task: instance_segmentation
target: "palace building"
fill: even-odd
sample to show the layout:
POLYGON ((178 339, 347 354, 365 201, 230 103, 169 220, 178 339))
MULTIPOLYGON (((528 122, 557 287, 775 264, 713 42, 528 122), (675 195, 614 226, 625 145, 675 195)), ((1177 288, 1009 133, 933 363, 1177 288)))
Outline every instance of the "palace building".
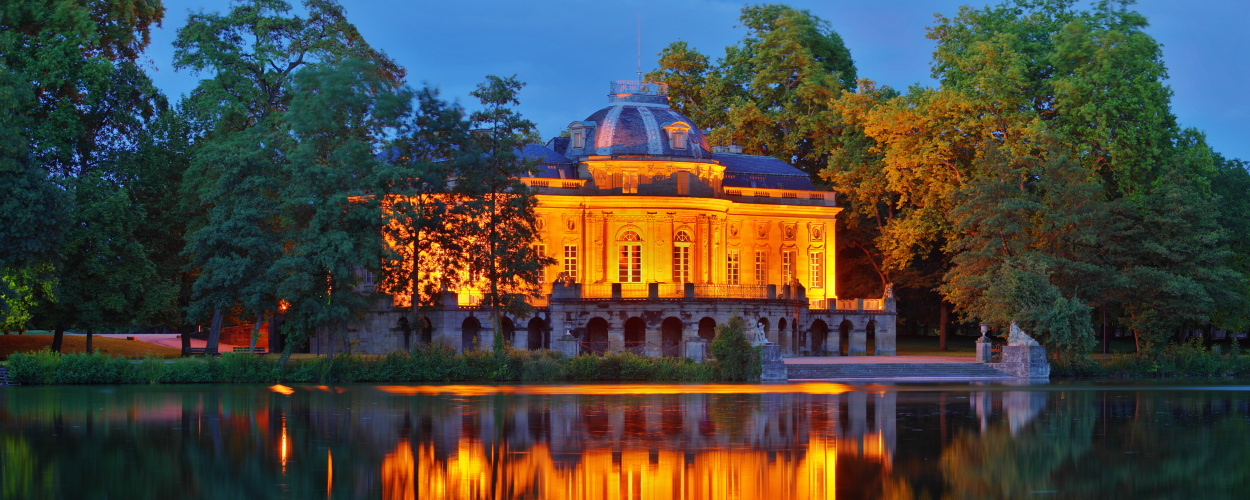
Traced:
MULTIPOLYGON (((536 191, 539 250, 557 261, 543 273, 544 298, 535 301, 532 316, 504 318, 504 336, 515 348, 556 349, 569 354, 628 350, 651 356, 701 356, 716 327, 737 314, 756 326, 755 334, 780 345, 785 354, 894 355, 896 320, 894 298, 848 298, 837 295, 835 250, 837 205, 834 192, 817 189, 807 174, 777 158, 744 154, 735 146, 711 148, 698 125, 669 106, 665 84, 649 82, 613 82, 608 106, 569 124, 567 136, 528 146, 521 153, 538 163, 538 174, 521 180, 536 191)), ((349 331, 357 341, 356 352, 382 353, 433 341, 462 349, 491 346, 490 319, 478 292, 469 289, 445 293, 442 306, 416 319, 409 308, 391 307, 389 302, 349 331)), ((309 342, 313 352, 329 352, 335 343, 320 335, 309 342)))

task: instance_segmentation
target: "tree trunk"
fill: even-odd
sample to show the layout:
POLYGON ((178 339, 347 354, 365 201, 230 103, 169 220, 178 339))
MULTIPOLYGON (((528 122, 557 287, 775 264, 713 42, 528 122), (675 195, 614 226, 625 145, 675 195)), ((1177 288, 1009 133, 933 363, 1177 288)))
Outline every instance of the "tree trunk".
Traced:
POLYGON ((249 344, 249 353, 256 353, 256 344, 258 339, 259 331, 264 317, 264 313, 263 311, 258 314, 250 339, 249 344))
POLYGON ((91 327, 88 327, 86 333, 85 350, 87 354, 93 354, 93 331, 91 327))
POLYGON ((182 325, 179 329, 180 335, 182 354, 183 357, 189 356, 191 345, 191 340, 190 336, 191 330, 191 325, 182 325))
POLYGON ((214 312, 210 328, 209 336, 207 341, 205 353, 208 354, 217 354, 219 349, 219 342, 222 323, 222 312, 220 308, 214 310, 214 312))
POLYGON ((1103 339, 1102 346, 1102 352, 1105 356, 1109 351, 1109 335, 1107 327, 1105 305, 1099 308, 1101 309, 1102 329, 1102 335, 1103 339))
POLYGON ((949 317, 949 304, 942 300, 941 304, 940 315, 939 338, 939 351, 948 351, 947 344, 949 317))
POLYGON ((61 353, 62 350, 63 340, 65 330, 64 326, 58 324, 54 329, 54 335, 52 344, 51 348, 52 352, 61 353))

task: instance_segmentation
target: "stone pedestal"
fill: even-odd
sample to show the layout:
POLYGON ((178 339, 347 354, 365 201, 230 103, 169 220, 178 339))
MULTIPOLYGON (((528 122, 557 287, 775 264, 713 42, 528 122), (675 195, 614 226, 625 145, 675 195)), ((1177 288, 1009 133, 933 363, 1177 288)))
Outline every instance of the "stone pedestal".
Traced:
POLYGON ((1039 345, 1008 345, 1003 348, 1002 363, 997 364, 998 369, 1018 378, 1049 379, 1050 368, 1045 353, 1045 348, 1039 345))
POLYGON ((992 347, 991 342, 987 337, 983 336, 976 341, 976 360, 981 363, 987 363, 991 362, 992 356, 992 347))
POLYGON ((702 363, 705 359, 707 341, 697 336, 686 337, 683 343, 684 345, 684 356, 697 363, 702 363))
POLYGON ((761 344, 761 360, 762 366, 761 381, 765 382, 776 381, 784 381, 788 380, 788 376, 786 367, 782 359, 782 352, 781 347, 777 344, 771 343, 761 344))
POLYGON ((580 350, 579 346, 578 339, 572 335, 566 334, 553 342, 555 350, 566 356, 572 357, 578 355, 580 350))

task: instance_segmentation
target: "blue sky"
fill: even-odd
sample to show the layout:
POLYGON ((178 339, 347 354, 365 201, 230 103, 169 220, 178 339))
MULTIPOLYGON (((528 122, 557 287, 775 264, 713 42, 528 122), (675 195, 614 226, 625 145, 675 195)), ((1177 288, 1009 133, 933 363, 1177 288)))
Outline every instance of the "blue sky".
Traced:
MULTIPOLYGON (((637 78, 640 19, 642 71, 653 69, 658 51, 671 42, 681 39, 714 59, 722 55, 724 47, 736 43, 745 34, 736 21, 743 2, 710 0, 540 0, 518 1, 458 0, 340 0, 366 39, 405 67, 412 86, 430 85, 441 89, 445 97, 473 107, 468 92, 488 74, 513 75, 528 84, 521 95, 521 113, 538 124, 544 138, 558 134, 570 121, 581 120, 605 105, 609 81, 637 78)), ((1241 0, 1143 0, 1135 8, 1151 22, 1147 32, 1162 44, 1173 95, 1173 110, 1182 125, 1203 131, 1214 149, 1228 157, 1250 159, 1250 29, 1250 8, 1241 0)), ((862 77, 901 89, 916 84, 935 86, 929 67, 934 44, 924 36, 936 13, 953 17, 961 5, 982 6, 999 2, 923 0, 797 0, 783 3, 813 11, 843 37, 862 77)), ((154 31, 147 61, 156 84, 174 99, 195 87, 196 76, 172 70, 172 42, 190 11, 226 11, 228 0, 165 0, 167 11, 163 27, 154 31)))

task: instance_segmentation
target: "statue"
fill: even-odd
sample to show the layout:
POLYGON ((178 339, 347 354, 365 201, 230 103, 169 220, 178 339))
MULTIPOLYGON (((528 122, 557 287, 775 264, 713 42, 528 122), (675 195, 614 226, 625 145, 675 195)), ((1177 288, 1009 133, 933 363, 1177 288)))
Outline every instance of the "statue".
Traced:
POLYGON ((894 298, 894 287, 893 283, 887 283, 884 288, 884 295, 883 293, 884 298, 894 298))
POLYGON ((1036 346, 1040 345, 1037 341, 1029 336, 1013 321, 1010 326, 1008 338, 1008 345, 1036 346))
POLYGON ((763 344, 768 343, 764 326, 762 322, 757 322, 754 331, 753 335, 752 344, 763 344))

